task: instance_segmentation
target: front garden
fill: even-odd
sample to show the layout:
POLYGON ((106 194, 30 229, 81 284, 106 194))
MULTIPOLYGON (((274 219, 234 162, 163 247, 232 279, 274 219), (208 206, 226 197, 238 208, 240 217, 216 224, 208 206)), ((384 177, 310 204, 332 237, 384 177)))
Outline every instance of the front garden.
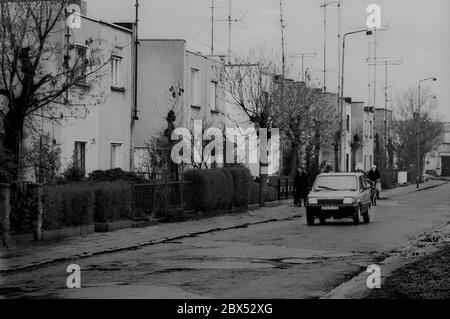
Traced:
MULTIPOLYGON (((223 168, 197 169, 186 170, 183 175, 183 181, 149 182, 142 178, 119 169, 92 172, 89 176, 78 181, 60 181, 55 184, 48 184, 37 188, 32 184, 11 184, 10 189, 11 194, 10 233, 14 236, 29 236, 39 230, 43 235, 39 239, 60 239, 72 235, 80 235, 97 231, 106 231, 120 228, 146 226, 145 221, 169 222, 175 220, 185 219, 191 216, 207 216, 230 213, 247 210, 248 206, 259 203, 259 184, 254 181, 248 169, 242 166, 235 166, 223 168)), ((271 202, 278 199, 278 189, 272 185, 267 185, 263 191, 264 201, 271 202)))

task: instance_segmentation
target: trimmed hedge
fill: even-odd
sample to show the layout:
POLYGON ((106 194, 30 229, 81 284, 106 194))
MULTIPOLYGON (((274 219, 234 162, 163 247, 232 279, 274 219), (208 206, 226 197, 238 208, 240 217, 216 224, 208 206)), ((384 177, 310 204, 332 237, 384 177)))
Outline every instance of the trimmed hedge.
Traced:
POLYGON ((116 181, 114 182, 110 182, 96 183, 92 185, 94 196, 94 221, 97 223, 112 221, 122 219, 132 219, 134 218, 132 206, 132 189, 131 184, 123 181, 116 181))
MULTIPOLYGON (((259 190, 260 186, 258 182, 254 182, 252 181, 248 190, 248 204, 255 204, 259 203, 259 190)), ((264 202, 270 202, 278 200, 278 194, 277 187, 267 186, 263 189, 263 194, 264 202)))
POLYGON ((216 209, 226 209, 232 206, 233 190, 232 174, 227 174, 224 169, 190 169, 184 173, 184 179, 193 183, 194 195, 194 204, 196 209, 202 211, 210 211, 216 209))
POLYGON ((224 174, 225 178, 226 186, 224 190, 223 188, 224 194, 224 208, 229 209, 231 209, 233 205, 232 206, 233 201, 233 197, 235 193, 234 188, 234 182, 233 177, 229 170, 225 168, 220 168, 219 171, 224 174))
POLYGON ((194 199, 194 205, 197 210, 204 211, 208 211, 213 209, 212 196, 212 192, 210 184, 210 180, 209 175, 206 170, 198 170, 192 169, 184 172, 184 179, 193 183, 194 199))
POLYGON ((259 203, 259 183, 257 183, 253 181, 252 180, 249 184, 249 187, 247 192, 248 194, 248 204, 255 204, 259 203))
POLYGON ((134 219, 131 202, 132 200, 132 193, 131 184, 123 181, 114 181, 116 182, 92 183, 72 183, 64 185, 54 186, 45 186, 43 192, 43 230, 50 230, 68 227, 83 226, 91 224, 118 220, 121 219, 134 219))
POLYGON ((231 174, 233 181, 234 190, 233 195, 233 205, 236 207, 240 207, 248 205, 249 189, 252 181, 250 172, 248 168, 241 166, 235 166, 225 169, 231 174))
POLYGON ((56 186, 46 186, 43 190, 43 230, 49 230, 58 229, 67 227, 82 226, 90 224, 93 222, 94 205, 94 196, 91 188, 79 183, 69 183, 71 184, 56 186))
POLYGON ((104 170, 96 170, 90 173, 83 181, 88 182, 107 182, 116 181, 120 180, 132 183, 145 183, 147 182, 144 178, 140 177, 135 174, 131 172, 126 172, 119 168, 104 170))

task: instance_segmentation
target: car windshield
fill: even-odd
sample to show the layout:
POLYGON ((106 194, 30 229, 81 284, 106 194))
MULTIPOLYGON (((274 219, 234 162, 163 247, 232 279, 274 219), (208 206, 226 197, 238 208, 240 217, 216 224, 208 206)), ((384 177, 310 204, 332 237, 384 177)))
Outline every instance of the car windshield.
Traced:
POLYGON ((351 190, 353 191, 357 189, 357 179, 355 176, 351 176, 341 175, 343 176, 335 175, 331 175, 327 176, 318 176, 315 183, 314 188, 315 191, 319 191, 330 190, 334 191, 341 190, 351 190))

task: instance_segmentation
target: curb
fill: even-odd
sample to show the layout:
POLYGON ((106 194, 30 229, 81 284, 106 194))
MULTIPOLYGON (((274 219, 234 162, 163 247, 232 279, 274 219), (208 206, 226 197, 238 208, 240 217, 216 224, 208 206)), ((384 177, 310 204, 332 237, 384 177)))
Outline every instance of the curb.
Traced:
MULTIPOLYGON (((353 278, 339 285, 321 297, 319 299, 362 299, 370 295, 373 290, 367 287, 367 279, 370 274, 365 270, 353 277, 353 278)), ((403 257, 403 249, 412 247, 418 243, 416 241, 421 237, 420 236, 400 249, 396 249, 393 254, 382 261, 376 264, 381 267, 381 288, 385 281, 392 273, 394 271, 414 261, 414 257, 406 258, 403 257)), ((429 233, 431 234, 435 231, 443 228, 447 226, 447 223, 443 223, 435 226, 429 233)), ((437 187, 438 186, 434 186, 430 188, 437 187)))

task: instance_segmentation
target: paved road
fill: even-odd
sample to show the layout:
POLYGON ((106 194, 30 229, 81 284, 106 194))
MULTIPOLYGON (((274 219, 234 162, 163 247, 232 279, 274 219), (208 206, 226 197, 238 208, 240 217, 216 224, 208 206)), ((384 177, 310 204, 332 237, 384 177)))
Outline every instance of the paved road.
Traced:
MULTIPOLYGON (((58 263, 32 270, 3 275, 0 295, 7 297, 27 296, 32 297, 116 298, 198 298, 317 298, 362 271, 370 264, 375 263, 392 251, 407 244, 408 240, 450 219, 450 183, 436 188, 397 196, 381 201, 373 211, 373 221, 369 224, 353 225, 350 220, 330 221, 325 225, 308 227, 304 217, 285 221, 272 222, 235 229, 214 232, 130 251, 81 259, 72 261, 81 267, 82 289, 66 289, 66 263, 58 263)), ((299 208, 285 207, 291 211, 299 208)))

